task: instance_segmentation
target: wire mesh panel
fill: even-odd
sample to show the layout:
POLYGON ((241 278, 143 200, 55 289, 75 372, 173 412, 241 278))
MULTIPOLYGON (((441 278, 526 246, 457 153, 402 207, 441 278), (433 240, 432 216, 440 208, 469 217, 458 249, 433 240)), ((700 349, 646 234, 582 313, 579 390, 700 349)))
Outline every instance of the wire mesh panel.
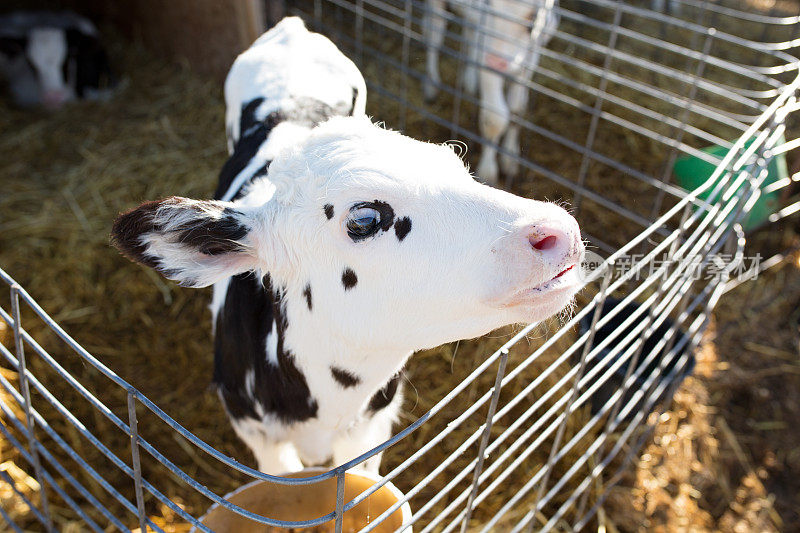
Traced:
MULTIPOLYGON (((318 0, 291 4, 312 28, 329 36, 360 66, 368 82, 370 115, 412 136, 438 142, 455 141, 475 168, 482 150, 495 149, 501 163, 501 186, 524 196, 569 201, 593 250, 576 308, 557 327, 529 324, 505 340, 485 339, 480 358, 453 360, 442 386, 409 394, 408 419, 388 442, 347 464, 300 479, 261 474, 216 449, 213 439, 197 437, 139 390, 81 347, 6 272, 0 272, 11 298, 0 305, 0 318, 9 334, 0 340, 2 433, 13 468, 0 469, 8 494, 0 507, 3 519, 15 529, 51 530, 72 519, 95 531, 136 528, 166 531, 176 522, 211 531, 199 517, 214 504, 255 522, 278 527, 302 527, 326 524, 333 530, 502 531, 581 529, 590 525, 608 490, 646 441, 659 414, 694 364, 693 353, 726 282, 751 268, 743 254, 742 222, 764 192, 774 161, 798 143, 786 140, 785 117, 797 109, 797 60, 789 54, 800 26, 798 16, 757 10, 742 3, 692 0, 660 2, 568 1, 534 3, 531 17, 515 17, 509 2, 461 2, 446 10, 439 3, 396 0, 318 0), (311 517, 262 514, 224 499, 231 488, 256 480, 287 486, 327 484, 331 507, 311 517), (524 90, 526 106, 507 115, 519 138, 490 140, 481 122, 486 109, 503 114, 479 89, 485 74, 501 76, 507 92, 524 90), (492 19, 536 30, 535 11, 543 6, 552 10, 551 36, 526 42, 528 60, 516 71, 506 68, 503 44, 513 32, 492 19), (714 169, 698 187, 688 191, 672 181, 675 164, 689 157, 714 169), (349 491, 346 478, 377 452, 385 454, 380 479, 365 490, 349 491), (357 508, 390 484, 401 491, 389 505, 369 508, 364 522, 347 522, 357 508), (444 18, 438 80, 428 70, 430 23, 444 18), (470 93, 466 72, 478 76, 478 94, 470 93), (163 450, 164 436, 179 443, 179 452, 163 450), (55 346, 71 350, 64 359, 51 355, 55 346), (438 89, 433 101, 425 101, 425 85, 438 89)), ((412 361, 409 373, 429 374, 431 366, 424 356, 412 361)), ((770 184, 773 190, 791 183, 791 175, 770 184)), ((177 389, 173 401, 185 401, 177 389)))
MULTIPOLYGON (((507 100, 517 86, 528 92, 529 107, 508 118, 520 131, 521 155, 511 152, 505 139, 493 147, 523 168, 517 175, 505 175, 505 184, 520 194, 569 199, 579 212, 591 242, 609 253, 628 241, 686 193, 671 183, 671 170, 676 158, 685 154, 718 165, 720 158, 701 149, 710 146, 730 147, 796 74, 795 59, 784 52, 797 37, 797 17, 776 17, 740 11, 742 2, 668 2, 675 14, 652 11, 650 2, 562 1, 554 8, 559 20, 546 46, 538 48, 538 64, 516 73, 490 66, 485 58, 503 54, 513 26, 531 27, 531 20, 511 17, 507 3, 453 2, 457 9, 444 11, 437 2, 320 0, 292 10, 331 38, 359 63, 370 88, 369 111, 378 119, 417 136, 442 141, 455 138, 471 145, 469 161, 476 164, 478 152, 490 144, 479 128, 480 109, 488 106, 499 112, 497 103, 464 90, 464 72, 475 65, 482 74, 499 74, 505 79, 507 100), (427 40, 423 32, 427 20, 445 19, 445 37, 439 49, 441 78, 437 100, 426 105, 423 87, 430 74, 426 64, 427 40), (472 41, 483 42, 483 56, 475 59, 467 53, 472 41), (609 238, 603 226, 627 228, 609 238), (475 23, 458 14, 478 10, 475 23), (767 34, 776 43, 762 43, 767 34)), ((532 2, 529 13, 546 2, 532 2)))

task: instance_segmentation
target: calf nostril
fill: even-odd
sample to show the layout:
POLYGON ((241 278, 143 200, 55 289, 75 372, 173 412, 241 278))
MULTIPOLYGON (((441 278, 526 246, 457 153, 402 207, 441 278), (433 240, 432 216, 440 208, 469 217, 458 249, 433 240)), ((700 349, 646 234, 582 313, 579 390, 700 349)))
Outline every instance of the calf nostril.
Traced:
POLYGON ((539 250, 547 250, 551 249, 556 246, 557 240, 556 236, 551 235, 546 237, 542 239, 537 240, 533 238, 528 238, 533 248, 539 250))

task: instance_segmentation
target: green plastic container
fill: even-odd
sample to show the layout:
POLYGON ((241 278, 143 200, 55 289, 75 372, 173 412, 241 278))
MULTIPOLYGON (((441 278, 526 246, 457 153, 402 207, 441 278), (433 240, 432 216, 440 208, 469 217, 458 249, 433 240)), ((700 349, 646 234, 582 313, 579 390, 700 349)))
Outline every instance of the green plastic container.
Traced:
MULTIPOLYGON (((685 189, 690 191, 696 189, 708 180, 717 166, 692 156, 684 156, 677 159, 673 168, 676 183, 685 189)), ((744 230, 748 231, 757 227, 768 221, 769 216, 779 210, 780 197, 779 190, 768 193, 762 193, 743 223, 744 230)), ((761 187, 762 191, 771 184, 788 176, 787 165, 784 154, 772 158, 768 167, 768 175, 761 187)), ((720 146, 714 146, 703 149, 703 151, 720 159, 727 155, 728 149, 720 146)), ((698 196, 705 201, 717 182, 706 191, 698 196)), ((743 183, 740 189, 747 186, 747 183, 743 183)), ((752 140, 745 144, 749 146, 752 140)), ((779 144, 783 143, 782 139, 779 144)))

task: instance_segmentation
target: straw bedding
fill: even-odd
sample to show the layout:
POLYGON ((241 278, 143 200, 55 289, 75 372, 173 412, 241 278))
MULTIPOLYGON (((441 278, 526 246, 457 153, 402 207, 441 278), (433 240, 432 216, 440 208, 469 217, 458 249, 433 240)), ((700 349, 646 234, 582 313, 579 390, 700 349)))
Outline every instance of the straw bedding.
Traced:
MULTIPOLYGON (((609 520, 620 531, 646 530, 659 531, 689 530, 702 531, 795 531, 800 525, 800 446, 800 431, 797 426, 800 384, 800 328, 798 322, 800 303, 800 256, 796 251, 757 280, 739 287, 723 297, 714 314, 715 319, 699 352, 695 373, 677 393, 671 410, 663 414, 652 441, 644 450, 636 466, 611 494, 607 508, 609 520)), ((752 250, 796 248, 800 242, 800 226, 782 225, 754 236, 752 250)))
MULTIPOLYGON (((222 99, 219 84, 198 79, 184 67, 159 61, 135 46, 121 42, 112 46, 112 55, 127 74, 125 88, 109 103, 78 103, 54 114, 22 112, 0 105, 0 159, 6 163, 0 171, 0 265, 17 279, 78 342, 198 436, 245 464, 255 464, 244 446, 236 439, 209 384, 212 360, 207 291, 185 290, 163 280, 150 271, 127 262, 108 246, 108 231, 115 214, 142 201, 170 195, 209 197, 225 155, 222 99)), ((618 491, 598 520, 605 528, 639 529, 632 515, 666 526, 679 522, 663 509, 676 501, 687 501, 686 516, 699 528, 714 528, 722 520, 742 520, 752 506, 768 499, 758 470, 743 473, 727 503, 741 500, 742 513, 708 514, 707 502, 693 492, 712 476, 707 472, 681 483, 679 491, 668 490, 682 464, 664 466, 671 446, 689 446, 691 459, 703 465, 712 464, 717 438, 705 413, 713 404, 706 389, 716 387, 709 376, 688 380, 628 487, 618 491)), ((481 339, 449 345, 416 355, 408 369, 402 426, 421 415, 511 335, 511 327, 481 339)), ((185 471, 221 495, 245 481, 244 476, 229 471, 189 445, 143 409, 139 410, 141 434, 185 471)), ((97 372, 82 363, 31 316, 23 314, 23 324, 62 365, 123 420, 127 420, 126 396, 97 372)), ((112 450, 129 463, 129 440, 34 356, 30 366, 51 391, 112 450)), ((443 429, 447 421, 492 387, 495 375, 488 371, 445 410, 443 420, 428 424, 385 454, 384 472, 443 429)), ((132 482, 34 395, 34 401, 58 432, 129 499, 134 499, 132 482)), ((485 408, 394 482, 402 490, 408 490, 482 423, 485 408)), ((171 498, 197 517, 209 502, 173 479, 154 460, 144 456, 143 473, 171 498)), ((6 440, 0 438, 0 470, 12 477, 25 495, 38 502, 37 482, 17 467, 27 466, 6 440)), ((571 331, 503 393, 501 404, 542 371, 576 336, 571 331)), ((618 229, 612 240, 623 242, 637 232, 606 211, 589 206, 585 215, 590 223, 618 229)), ((547 460, 549 449, 546 442, 505 483, 508 488, 524 484, 532 470, 547 460)), ((186 529, 173 511, 149 498, 146 509, 158 524, 178 532, 186 529)), ((31 528, 35 523, 16 495, 0 482, 0 495, 13 518, 31 528)), ((564 192, 546 187, 531 174, 513 185, 521 194, 559 198, 564 192)), ((536 107, 535 123, 584 131, 587 125, 536 107)), ((58 527, 65 531, 82 529, 65 503, 56 497, 49 503, 58 527)), ((447 134, 410 115, 405 130, 418 138, 447 138, 447 134)), ((511 369, 546 338, 546 326, 511 352, 511 369)), ((472 518, 477 524, 502 506, 510 494, 501 490, 485 502, 472 518)), ((416 510, 450 480, 440 475, 411 502, 416 510)), ((396 111, 386 106, 386 99, 374 99, 369 111, 390 123, 396 111)), ((104 494, 94 480, 72 464, 71 471, 96 494, 104 494)), ((636 153, 647 172, 654 172, 651 149, 646 146, 636 153)), ((586 412, 570 418, 565 441, 587 420, 586 412)), ((547 390, 568 370, 560 367, 532 396, 547 390)), ((135 528, 135 517, 112 504, 109 510, 135 528)), ((474 457, 475 446, 451 466, 450 473, 474 457)), ((722 302, 732 321, 742 320, 754 327, 754 317, 737 318, 736 312, 722 302)), ((497 434, 522 410, 517 410, 495 428, 497 434)), ((767 505, 754 514, 775 521, 767 505)), ((637 143, 632 139, 606 137, 603 142, 637 143)), ((15 373, 0 367, 3 377, 14 383, 15 373)), ((462 124, 473 124, 469 108, 465 107, 462 124)), ((39 433, 49 449, 57 450, 55 442, 39 433)), ((0 341, 10 347, 12 341, 0 329, 0 341)), ((600 168, 589 179, 604 180, 600 168)), ((566 468, 559 465, 552 479, 566 468)), ((636 192, 619 190, 622 197, 636 192)), ((522 140, 529 148, 534 138, 522 140)))

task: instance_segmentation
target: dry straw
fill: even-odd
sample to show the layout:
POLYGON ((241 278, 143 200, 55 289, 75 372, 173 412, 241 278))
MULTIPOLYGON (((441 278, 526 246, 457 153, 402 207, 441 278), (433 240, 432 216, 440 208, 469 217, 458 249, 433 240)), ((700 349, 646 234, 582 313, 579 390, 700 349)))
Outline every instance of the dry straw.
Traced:
MULTIPOLYGON (((124 259, 108 245, 108 231, 116 214, 143 201, 173 195, 209 198, 225 156, 222 97, 218 84, 201 81, 185 68, 157 60, 133 45, 116 43, 111 54, 125 75, 123 89, 110 102, 73 104, 58 113, 24 112, 0 105, 0 182, 0 263, 82 345, 196 435, 240 461, 255 465, 248 451, 234 436, 211 385, 212 347, 208 312, 209 292, 183 289, 124 259)), ((411 422, 437 402, 514 332, 508 327, 485 338, 448 345, 416 355, 406 373, 406 397, 401 425, 411 422)), ((246 481, 187 444, 142 410, 140 414, 141 434, 190 475, 221 495, 246 481)), ((120 457, 129 458, 129 440, 33 356, 30 366, 51 391, 120 457)), ((124 420, 126 411, 125 396, 70 352, 29 315, 22 322, 54 357, 124 420)), ((610 128, 598 137, 597 151, 610 154, 649 175, 657 174, 666 149, 622 130, 610 128)), ((435 420, 389 450, 384 457, 384 471, 398 464, 494 385, 494 375, 488 371, 435 420)), ((133 500, 133 482, 108 462, 58 414, 41 407, 52 426, 125 496, 133 500)), ((641 182, 621 178, 601 165, 591 165, 586 184, 622 204, 634 197, 641 202, 632 206, 646 215, 650 205, 641 182)), ((579 142, 583 140, 589 118, 564 105, 536 102, 530 120, 579 142)), ((442 446, 393 481, 400 490, 408 490, 483 423, 484 411, 450 435, 442 446)), ((495 491, 472 515, 475 525, 489 517, 546 461, 550 451, 547 441, 504 483, 510 490, 495 491)), ((177 481, 152 459, 144 456, 143 473, 169 497, 198 517, 210 503, 177 481)), ((527 134, 522 141, 525 157, 568 176, 576 174, 580 161, 550 141, 527 134)), ((603 207, 586 202, 580 220, 619 246, 639 231, 603 207)), ((26 466, 9 443, 0 439, 0 471, 6 471, 28 497, 37 498, 37 483, 19 468, 26 466)), ((571 331, 502 393, 501 405, 542 372, 576 337, 571 331)), ((568 195, 531 172, 525 172, 512 186, 518 194, 555 200, 568 195)), ((474 446, 410 502, 417 510, 476 455, 474 446)), ((416 138, 442 140, 452 137, 446 129, 433 127, 415 112, 406 114, 405 131, 416 138)), ((186 531, 173 511, 149 498, 146 507, 153 520, 168 531, 186 531)), ((557 322, 543 326, 511 352, 510 369, 541 344, 557 322)), ((391 125, 401 111, 391 99, 371 94, 368 111, 391 125)), ((81 529, 65 503, 54 497, 50 504, 57 526, 64 531, 81 529)), ((33 519, 3 486, 0 496, 14 502, 4 506, 21 525, 33 527, 33 519)), ((563 365, 522 403, 528 405, 554 385, 569 369, 563 365)), ((95 495, 104 494, 95 481, 59 453, 55 453, 95 495)), ((557 479, 597 433, 592 433, 557 466, 550 479, 557 479)), ((477 108, 464 104, 458 118, 463 127, 475 130, 477 108)), ((586 412, 578 412, 568 420, 566 441, 589 419, 586 412)), ((408 81, 386 68, 380 72, 385 86, 400 86, 408 81)), ((111 502, 110 511, 135 528, 136 518, 111 502)), ((423 104, 418 86, 408 83, 408 97, 414 104, 423 104)), ((456 63, 443 61, 444 78, 455 79, 456 63)), ((365 65, 365 77, 376 78, 375 63, 365 65)), ((495 436, 510 423, 507 419, 495 425, 495 436)), ((4 367, 3 375, 13 382, 15 374, 4 367)), ((376 37, 371 46, 390 46, 376 37)), ((97 512, 86 506, 92 517, 103 522, 97 512)), ((505 524, 523 515, 509 515, 505 524)), ((448 109, 440 98, 439 112, 448 109)), ((475 163, 474 148, 467 159, 475 163)), ((43 440, 55 452, 56 444, 43 440)), ((587 504, 593 504, 595 486, 587 504)), ((35 405, 45 405, 34 395, 35 405)))

